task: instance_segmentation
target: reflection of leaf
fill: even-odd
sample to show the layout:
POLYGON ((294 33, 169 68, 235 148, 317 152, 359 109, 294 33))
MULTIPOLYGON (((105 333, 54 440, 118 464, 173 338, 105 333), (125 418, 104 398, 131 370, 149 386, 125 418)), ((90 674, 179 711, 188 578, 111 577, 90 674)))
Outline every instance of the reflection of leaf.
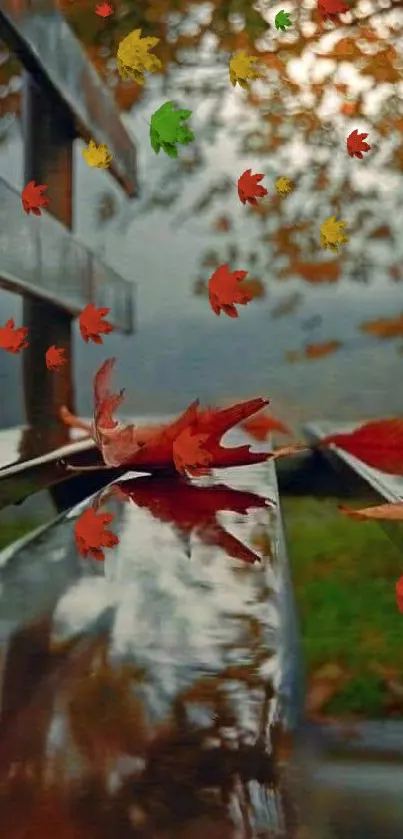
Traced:
POLYGON ((221 232, 227 232, 231 229, 232 225, 231 219, 227 216, 220 216, 214 221, 212 226, 214 231, 221 232))
POLYGON ((261 280, 257 278, 248 278, 240 282, 240 287, 242 291, 246 292, 253 299, 262 299, 266 297, 267 291, 265 284, 261 280))
POLYGON ((334 353, 342 346, 342 342, 335 340, 322 343, 309 344, 303 349, 303 354, 306 359, 318 359, 334 353))
POLYGON ((302 277, 307 282, 312 284, 329 283, 333 283, 339 280, 341 272, 341 264, 335 261, 325 261, 310 263, 292 260, 289 265, 278 272, 280 277, 291 276, 296 274, 302 277))

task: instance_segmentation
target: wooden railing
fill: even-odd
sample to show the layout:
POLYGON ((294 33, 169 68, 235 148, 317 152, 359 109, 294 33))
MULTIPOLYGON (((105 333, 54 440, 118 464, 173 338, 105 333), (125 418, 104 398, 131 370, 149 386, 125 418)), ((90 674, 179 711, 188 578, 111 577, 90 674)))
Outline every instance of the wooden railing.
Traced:
POLYGON ((127 334, 134 331, 133 285, 99 260, 73 236, 73 142, 76 137, 107 144, 113 156, 109 172, 130 197, 137 195, 136 156, 135 147, 121 120, 112 96, 86 57, 79 43, 51 0, 39 0, 33 4, 27 0, 4 0, 0 9, 0 37, 18 57, 24 69, 22 118, 24 138, 24 182, 47 183, 50 200, 49 213, 43 212, 40 219, 24 215, 19 195, 4 182, 0 182, 0 286, 24 296, 22 324, 29 329, 29 345, 22 354, 24 395, 27 429, 19 451, 21 459, 29 459, 66 444, 69 434, 59 417, 59 407, 64 404, 74 411, 74 386, 72 368, 72 320, 90 302, 108 307, 114 328, 127 334), (55 377, 43 375, 43 355, 52 343, 65 348, 68 361, 55 377))

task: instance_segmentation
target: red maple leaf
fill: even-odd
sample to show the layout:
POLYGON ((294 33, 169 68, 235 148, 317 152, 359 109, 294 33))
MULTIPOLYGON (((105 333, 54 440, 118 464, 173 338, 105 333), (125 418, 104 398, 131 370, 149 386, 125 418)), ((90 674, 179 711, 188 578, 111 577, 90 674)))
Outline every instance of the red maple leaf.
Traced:
POLYGON ((193 434, 191 428, 187 428, 173 441, 173 461, 178 472, 183 475, 187 472, 192 475, 200 474, 200 468, 203 472, 207 466, 208 467, 212 459, 212 453, 207 450, 206 445, 209 438, 209 434, 193 434))
POLYGON ((258 202, 257 202, 256 197, 263 197, 268 194, 268 190, 259 184, 265 174, 252 174, 251 169, 244 172, 238 179, 238 194, 241 201, 244 205, 247 201, 252 205, 256 206, 258 202))
POLYGON ((343 2, 343 0, 318 0, 318 11, 323 21, 324 20, 328 19, 334 22, 338 22, 338 15, 350 11, 350 7, 343 2))
POLYGON ((103 4, 98 4, 95 10, 95 13, 99 16, 105 18, 110 16, 114 11, 113 7, 108 3, 106 2, 101 3, 103 4))
POLYGON ((173 449, 174 442, 187 427, 193 435, 208 435, 208 450, 212 455, 210 468, 223 468, 262 462, 272 457, 274 453, 264 452, 251 452, 248 445, 232 448, 220 447, 220 440, 227 431, 261 409, 268 404, 268 399, 256 398, 224 409, 212 408, 201 410, 197 400, 190 405, 181 416, 171 422, 155 426, 147 426, 123 425, 113 418, 113 411, 123 402, 124 390, 117 394, 111 394, 109 389, 110 379, 115 359, 107 359, 94 376, 94 421, 92 427, 73 415, 64 406, 61 412, 62 420, 71 427, 84 428, 92 435, 100 451, 107 467, 116 467, 135 466, 151 472, 158 470, 171 470, 175 469, 173 449))
POLYGON ((74 529, 77 548, 81 556, 86 557, 89 555, 98 561, 104 561, 105 557, 102 547, 113 547, 119 543, 119 539, 114 533, 107 529, 107 525, 111 523, 115 517, 113 514, 97 512, 93 507, 88 507, 82 514, 76 522, 74 529))
POLYGON ((0 347, 13 354, 18 354, 30 344, 25 340, 28 332, 28 328, 22 327, 16 329, 14 319, 10 318, 6 323, 4 327, 0 327, 0 347))
POLYGON ((371 150, 371 146, 367 143, 363 141, 368 137, 368 133, 364 133, 358 134, 358 130, 356 128, 348 137, 346 142, 348 154, 352 157, 356 157, 363 160, 363 156, 362 152, 367 152, 371 150))
POLYGON ((36 185, 35 181, 33 180, 26 185, 21 194, 22 205, 24 210, 27 214, 32 213, 37 216, 41 215, 40 207, 46 207, 50 204, 50 200, 42 194, 49 188, 44 184, 40 185, 36 185))
POLYGON ((65 352, 65 348, 57 348, 54 344, 47 349, 45 356, 46 365, 49 370, 57 371, 60 367, 67 363, 67 359, 63 355, 65 352))
POLYGON ((242 424, 242 428, 252 437, 256 440, 261 441, 265 441, 271 432, 275 431, 282 434, 291 435, 292 433, 289 427, 283 422, 272 415, 262 411, 260 414, 249 419, 242 424))
POLYGON ((193 532, 205 544, 219 547, 230 556, 248 563, 261 562, 261 557, 226 530, 224 525, 217 522, 217 513, 224 511, 229 511, 244 515, 251 509, 267 508, 272 503, 266 498, 251 492, 234 489, 223 484, 217 484, 207 487, 202 487, 189 483, 179 476, 166 478, 162 476, 153 475, 122 482, 119 486, 122 493, 138 507, 147 509, 157 520, 170 524, 186 541, 193 532))
POLYGON ((232 318, 237 318, 239 314, 234 304, 241 305, 245 305, 251 301, 253 297, 247 290, 239 287, 239 283, 247 276, 248 271, 229 271, 228 264, 223 264, 216 269, 209 279, 208 284, 209 297, 210 305, 214 313, 219 316, 222 310, 226 315, 232 318))
POLYGON ((323 439, 319 445, 327 446, 333 443, 372 467, 388 473, 403 475, 403 419, 395 419, 375 420, 364 424, 350 433, 344 433, 331 435, 323 439))
POLYGON ((110 312, 110 308, 102 308, 96 309, 94 303, 90 303, 81 313, 78 319, 81 336, 86 343, 90 340, 97 344, 103 344, 103 340, 100 334, 109 334, 114 328, 109 322, 102 320, 110 312))

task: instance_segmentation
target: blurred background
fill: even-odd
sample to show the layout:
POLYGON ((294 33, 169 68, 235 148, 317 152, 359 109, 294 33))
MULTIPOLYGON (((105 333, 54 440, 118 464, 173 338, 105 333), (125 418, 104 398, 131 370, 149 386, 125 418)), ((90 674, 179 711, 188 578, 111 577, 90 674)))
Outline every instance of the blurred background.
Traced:
MULTIPOLYGON (((104 81, 114 93, 124 121, 137 146, 140 197, 128 200, 106 172, 88 167, 82 156, 83 142, 75 141, 74 232, 120 273, 137 284, 135 335, 127 337, 110 334, 102 347, 84 344, 75 330, 74 376, 79 413, 88 415, 92 410, 92 374, 106 356, 117 355, 119 384, 127 387, 125 411, 146 414, 181 410, 196 396, 207 402, 267 393, 276 412, 293 424, 317 416, 346 421, 401 412, 403 395, 398 386, 403 362, 402 173, 403 92, 400 51, 403 15, 401 3, 359 1, 338 25, 320 20, 314 0, 285 5, 293 24, 285 33, 275 30, 274 17, 285 4, 186 0, 144 0, 139 4, 114 2, 115 13, 104 20, 94 14, 94 0, 60 0, 59 6, 104 81), (235 320, 212 314, 206 294, 207 278, 224 261, 234 270, 248 270, 256 298, 235 320), (189 123, 197 139, 187 147, 180 147, 178 161, 154 153, 149 142, 150 115, 169 99, 193 111, 189 123), (161 72, 147 76, 144 87, 122 81, 116 70, 117 43, 134 28, 161 39, 154 52, 163 63, 161 72), (229 83, 228 66, 232 52, 241 49, 259 57, 264 76, 246 91, 229 83), (263 174, 268 195, 256 208, 241 205, 235 184, 246 168, 263 174), (337 255, 321 249, 319 237, 320 224, 331 215, 346 222, 350 240, 337 255), (346 139, 353 129, 368 132, 371 151, 361 160, 347 156, 346 139), (293 190, 287 197, 277 196, 274 185, 280 175, 292 178, 293 190)), ((0 52, 0 175, 20 191, 24 185, 21 115, 21 66, 4 45, 0 52)), ((0 387, 7 395, 0 421, 2 428, 23 423, 21 357, 0 353, 0 387)), ((22 297, 0 290, 1 323, 11 316, 22 326, 22 297)))

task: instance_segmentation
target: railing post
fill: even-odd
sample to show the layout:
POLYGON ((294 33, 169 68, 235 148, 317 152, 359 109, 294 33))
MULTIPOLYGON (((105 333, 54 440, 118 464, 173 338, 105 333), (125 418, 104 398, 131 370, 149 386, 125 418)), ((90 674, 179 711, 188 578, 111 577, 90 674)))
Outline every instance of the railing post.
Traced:
MULTIPOLYGON (((72 340, 72 317, 69 313, 49 302, 31 297, 25 297, 23 304, 23 325, 28 328, 29 345, 23 352, 23 378, 27 428, 22 440, 20 454, 22 458, 29 458, 63 445, 68 439, 68 432, 58 415, 60 405, 65 404, 74 412, 72 340), (56 372, 48 371, 45 362, 45 352, 51 344, 64 347, 67 363, 56 372)), ((40 87, 31 75, 24 71, 23 118, 25 163, 24 184, 34 179, 38 184, 47 183, 50 202, 48 211, 68 228, 72 228, 73 198, 73 155, 74 126, 69 115, 47 88, 40 87)))

